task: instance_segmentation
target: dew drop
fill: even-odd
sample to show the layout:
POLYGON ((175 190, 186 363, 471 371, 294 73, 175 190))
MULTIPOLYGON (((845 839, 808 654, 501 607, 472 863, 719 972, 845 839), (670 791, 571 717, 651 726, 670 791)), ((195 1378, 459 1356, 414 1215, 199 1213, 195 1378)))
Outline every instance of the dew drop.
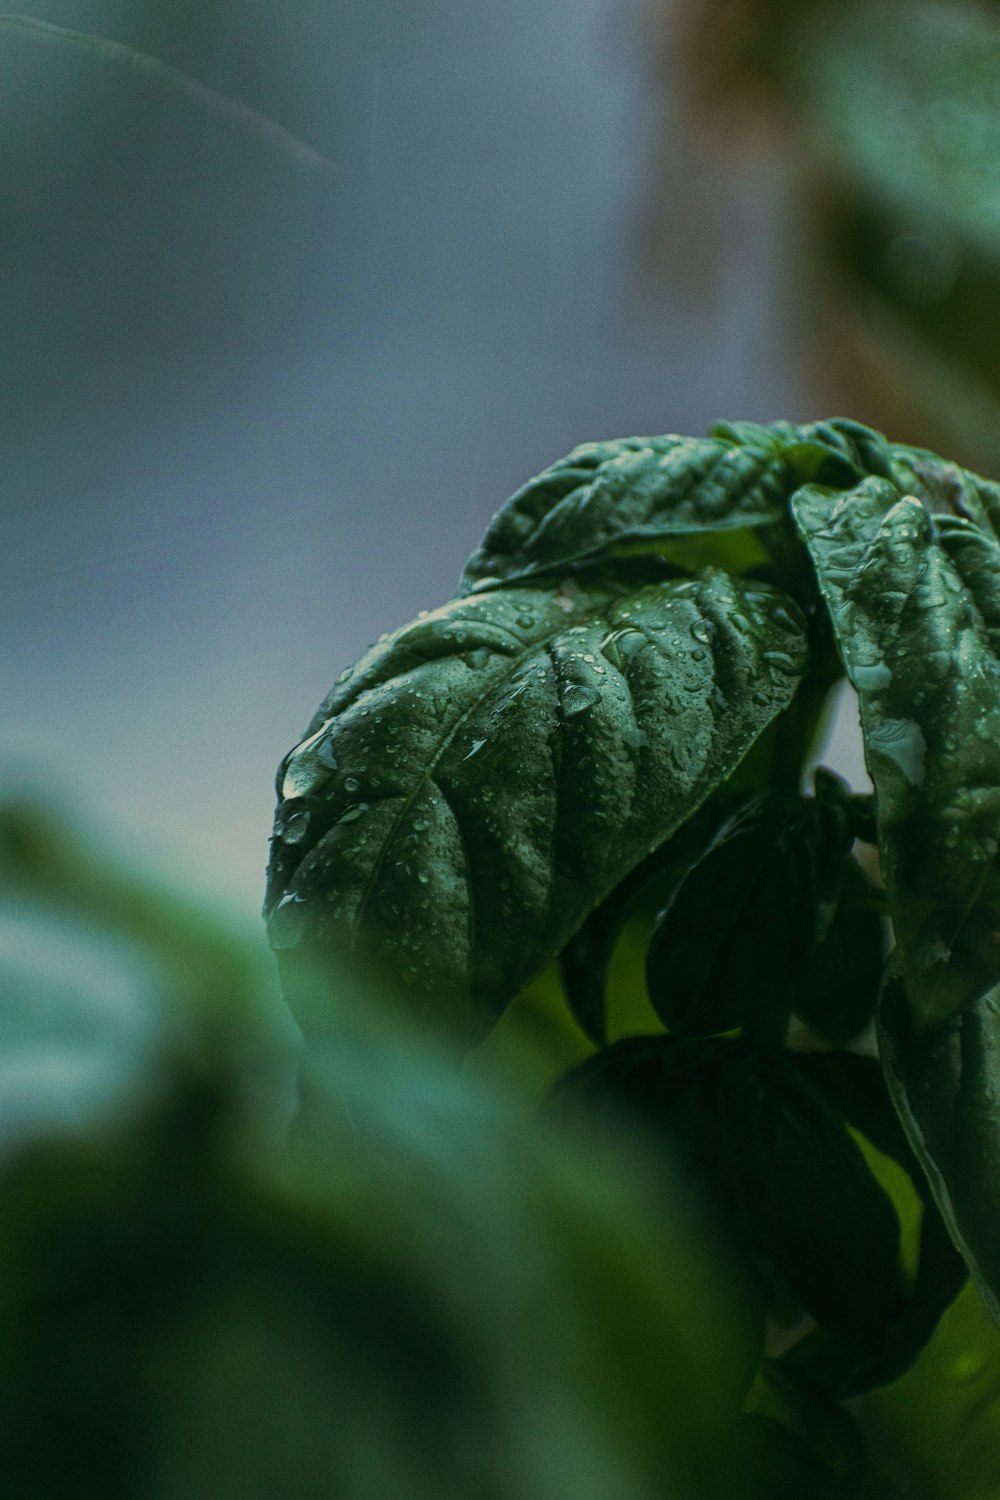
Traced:
POLYGON ((487 742, 484 737, 479 739, 474 739, 468 752, 463 758, 463 761, 467 760, 478 753, 487 742))
POLYGON ((300 942, 304 934, 306 925, 306 914, 304 908, 304 898, 297 894, 287 894, 278 904, 271 913, 268 922, 268 938, 273 949, 286 949, 294 947, 300 942))
POLYGON ((860 692, 874 692, 889 687, 892 682, 892 672, 885 662, 877 662, 872 664, 854 666, 851 674, 854 687, 860 692))
POLYGON ((309 811, 300 809, 286 818, 281 829, 281 838, 283 843, 294 845, 302 843, 307 835, 311 819, 309 811))
POLYGON ((690 633, 695 640, 703 644, 709 643, 715 633, 715 627, 712 621, 704 619, 698 619, 690 626, 690 633))
POLYGON ((565 689, 562 705, 565 716, 570 717, 576 716, 588 710, 600 701, 600 693, 595 689, 571 682, 565 689))
POLYGON ((487 648, 483 647, 478 647, 469 654, 468 661, 470 667, 475 670, 481 669, 488 663, 491 654, 487 648))
POLYGON ((357 778, 353 776, 347 776, 344 782, 344 788, 347 792, 352 794, 358 790, 360 784, 357 778))
POLYGON ((332 740, 328 737, 322 740, 317 746, 316 757, 319 763, 330 770, 336 770, 338 763, 334 751, 332 740))
POLYGON ((364 802, 360 802, 347 808, 338 820, 338 824, 347 824, 357 820, 365 814, 368 810, 368 804, 364 802))

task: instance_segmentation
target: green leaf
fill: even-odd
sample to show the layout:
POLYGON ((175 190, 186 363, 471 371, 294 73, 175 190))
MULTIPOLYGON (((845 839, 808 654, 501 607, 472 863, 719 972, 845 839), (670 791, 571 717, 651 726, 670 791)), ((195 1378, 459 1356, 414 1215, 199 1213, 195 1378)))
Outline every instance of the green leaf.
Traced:
POLYGON ((950 462, 927 450, 900 445, 891 445, 891 478, 899 489, 920 499, 932 515, 954 517, 971 522, 983 531, 1000 533, 1000 485, 950 462))
POLYGON ((902 977, 891 971, 878 1010, 879 1049, 889 1090, 912 1147, 928 1177, 936 1201, 955 1243, 965 1258, 978 1289, 994 1318, 1000 1323, 1000 997, 994 990, 926 1034, 914 1026, 902 977))
POLYGON ((858 694, 867 762, 876 791, 880 860, 917 1029, 929 1029, 988 991, 1000 978, 1000 879, 997 832, 1000 805, 1000 544, 958 516, 932 518, 922 502, 883 480, 869 479, 845 497, 807 486, 791 502, 796 520, 813 558, 849 678, 858 694))
MULTIPOLYGON (((967 250, 994 258, 1000 219, 1000 119, 996 105, 996 81, 1000 58, 1000 27, 989 6, 942 4, 929 0, 910 0, 900 24, 886 24, 886 8, 874 0, 815 10, 816 26, 805 30, 795 51, 795 88, 823 134, 825 152, 850 176, 854 192, 894 210, 901 224, 922 229, 930 236, 955 235, 967 250)), ((945 263, 938 272, 945 290, 954 274, 945 263)))
POLYGON ((835 1046, 842 1046, 856 1036, 872 1021, 881 984, 885 953, 884 922, 872 903, 879 893, 855 861, 851 859, 844 861, 841 887, 833 917, 825 936, 810 951, 794 984, 790 1007, 815 1034, 835 1046))
POLYGON ((283 762, 267 900, 271 941, 281 951, 303 947, 356 956, 397 977, 408 990, 413 1010, 479 1032, 565 944, 591 909, 699 807, 791 697, 806 667, 802 623, 796 607, 775 589, 708 570, 700 579, 637 585, 652 559, 583 581, 495 591, 454 601, 379 642, 325 700, 302 743, 283 762))
POLYGON ((852 484, 863 472, 847 439, 827 425, 799 429, 780 422, 772 429, 748 423, 718 424, 708 439, 671 435, 584 444, 528 482, 497 512, 484 540, 467 565, 462 582, 463 593, 560 569, 626 542, 666 540, 701 533, 772 526, 785 520, 788 497, 797 485, 814 478, 827 483, 852 484))
POLYGON ((660 917, 649 946, 646 981, 653 1006, 671 1033, 683 1036, 709 1035, 748 1026, 777 1043, 783 1040, 789 1016, 791 989, 807 960, 851 840, 839 808, 808 798, 763 797, 739 813, 685 877, 660 917))
POLYGON ((894 1108, 878 1061, 847 1052, 794 1054, 795 1067, 873 1147, 905 1170, 921 1203, 919 1251, 915 1280, 890 1318, 866 1330, 863 1338, 853 1341, 818 1330, 795 1346, 780 1362, 842 1398, 852 1396, 897 1378, 913 1361, 931 1337, 945 1311, 967 1280, 965 1263, 952 1244, 924 1172, 908 1140, 894 1108))
POLYGON ((710 841, 745 798, 722 793, 711 798, 666 843, 631 873, 586 919, 559 956, 559 969, 568 1002, 583 1031, 599 1047, 606 1043, 606 991, 608 970, 617 942, 626 923, 638 912, 655 913, 671 895, 710 841))
POLYGON ((626 1123, 659 1143, 718 1214, 717 1231, 729 1237, 763 1300, 775 1313, 787 1313, 789 1293, 825 1327, 858 1339, 879 1326, 898 1309, 898 1221, 891 1201, 876 1181, 840 1114, 799 1070, 790 1054, 754 1054, 744 1044, 716 1038, 701 1042, 649 1037, 617 1042, 570 1073, 553 1096, 553 1109, 613 1130, 626 1123))

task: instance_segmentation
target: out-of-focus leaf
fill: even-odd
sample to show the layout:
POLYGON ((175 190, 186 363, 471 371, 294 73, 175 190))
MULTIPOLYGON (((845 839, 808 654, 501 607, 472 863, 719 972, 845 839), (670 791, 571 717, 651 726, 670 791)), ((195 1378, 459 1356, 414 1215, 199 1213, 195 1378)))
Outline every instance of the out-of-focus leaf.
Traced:
POLYGON ((878 1010, 879 1049, 889 1089, 912 1148, 928 1177, 938 1207, 986 1305, 1000 1324, 1000 996, 993 990, 927 1033, 916 1030, 903 981, 896 972, 890 972, 878 1010))
POLYGON ((850 5, 813 7, 795 55, 794 84, 824 142, 852 183, 916 223, 944 224, 964 241, 995 257, 1000 227, 1000 19, 989 5, 943 4, 938 0, 906 0, 905 5, 856 0, 850 5))
POLYGON ((858 694, 867 761, 876 791, 881 864, 917 1029, 932 1028, 990 989, 1000 976, 1000 874, 996 831, 1000 801, 1000 665, 1000 547, 993 537, 955 516, 934 520, 918 497, 904 496, 888 481, 871 478, 845 497, 807 486, 794 497, 793 511, 816 567, 849 678, 858 694))
POLYGON ((861 474, 845 437, 822 424, 803 429, 779 422, 771 428, 749 423, 718 423, 708 439, 672 435, 584 444, 525 484, 496 515, 483 542, 467 564, 462 583, 464 593, 559 570, 625 542, 658 541, 700 533, 766 527, 783 521, 791 491, 809 480, 842 485, 854 482, 861 474))
POLYGON ((856 1407, 872 1444, 887 1470, 897 1477, 901 1492, 925 1500, 998 1500, 997 1454, 1000 1449, 1000 1334, 971 1282, 944 1315, 935 1336, 913 1366, 900 1379, 863 1397, 856 1407))
POLYGON ((283 765, 268 892, 269 932, 277 950, 314 947, 366 958, 402 984, 413 1008, 473 1040, 576 931, 590 910, 700 806, 792 696, 806 665, 801 616, 776 589, 709 571, 698 579, 637 585, 656 560, 637 559, 603 569, 591 582, 500 590, 459 599, 381 641, 336 687, 283 765))
MULTIPOLYGON (((176 976, 197 977, 199 954, 241 953, 241 939, 191 910, 192 950, 185 951, 185 917, 175 909, 157 922, 158 892, 133 873, 114 882, 100 857, 86 862, 21 813, 6 870, 21 870, 20 903, 88 925, 113 946, 129 923, 124 894, 149 915, 150 944, 131 938, 140 960, 111 979, 141 1010, 148 970, 158 976, 156 1064, 125 1110, 50 1129, 45 1119, 0 1164, 0 1491, 13 1495, 148 1495, 157 1500, 209 1500, 210 1496, 436 1500, 603 1500, 734 1499, 743 1493, 732 1423, 748 1378, 743 1316, 714 1275, 711 1255, 678 1216, 659 1222, 640 1186, 589 1161, 585 1143, 560 1140, 499 1089, 467 1077, 397 1022, 381 1021, 377 995, 341 996, 330 1043, 313 1051, 304 1085, 308 1107, 293 1151, 280 1133, 259 1129, 255 1072, 274 1036, 258 1013, 253 952, 229 969, 228 1008, 216 1004, 217 967, 195 995, 176 976), (64 872, 86 868, 92 883, 75 893, 64 872), (173 1003, 183 1015, 180 1046, 170 1021, 173 1003), (176 949, 168 964, 162 943, 168 929, 176 949)), ((5 1006, 25 1016, 33 996, 27 924, 23 962, 6 976, 5 1006)), ((53 1013, 76 1015, 79 974, 65 983, 38 954, 53 1013)), ((327 975, 321 1008, 331 1016, 327 975)), ((0 1063, 11 1043, 0 1033, 0 1063)))

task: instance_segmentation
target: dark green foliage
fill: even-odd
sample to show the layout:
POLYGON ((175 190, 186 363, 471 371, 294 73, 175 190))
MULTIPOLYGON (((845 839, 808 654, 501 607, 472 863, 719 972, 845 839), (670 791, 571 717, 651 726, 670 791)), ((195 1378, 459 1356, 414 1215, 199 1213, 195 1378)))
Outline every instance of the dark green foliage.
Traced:
POLYGON ((710 1215, 745 1266, 763 1310, 784 1323, 806 1311, 825 1329, 857 1341, 895 1315, 898 1302, 898 1225, 894 1209, 846 1129, 842 1112, 797 1066, 794 1057, 780 1052, 756 1053, 743 1043, 730 1041, 682 1042, 667 1037, 631 1039, 614 1044, 570 1074, 557 1092, 556 1101, 585 1102, 587 1117, 606 1116, 611 1133, 626 1120, 666 1148, 669 1161, 678 1162, 690 1189, 703 1195, 710 1215))
POLYGON ((641 1183, 612 1177, 577 1143, 562 1141, 511 1094, 459 1076, 450 1057, 386 1018, 383 997, 317 975, 335 1012, 332 1035, 302 1059, 270 986, 268 955, 186 903, 78 847, 51 823, 23 809, 0 813, 0 985, 0 1073, 6 1086, 0 1120, 0 1493, 94 1500, 286 1500, 470 1500, 743 1499, 745 1463, 732 1426, 754 1368, 745 1315, 717 1278, 713 1251, 679 1221, 657 1226, 641 1183), (18 1072, 28 1067, 38 1094, 76 1100, 73 1120, 11 1109, 18 1072), (309 1109, 292 1131, 291 1071, 300 1064, 309 1109), (84 1088, 97 1063, 101 1089, 84 1088))
POLYGON ((707 1035, 745 1027, 782 1041, 793 1002, 793 985, 800 980, 803 993, 809 988, 803 972, 820 936, 828 929, 843 864, 853 839, 841 806, 818 799, 761 797, 737 813, 680 884, 659 919, 650 943, 646 971, 650 997, 664 1024, 676 1035, 707 1035))
POLYGON ((1000 544, 971 521, 951 514, 937 521, 918 498, 904 495, 889 481, 870 479, 844 497, 809 487, 796 494, 792 507, 813 559, 849 677, 859 697, 869 767, 876 788, 880 854, 911 1004, 921 1030, 945 1021, 1000 981, 1000 877, 997 864, 1000 797, 996 747, 1000 736, 1000 669, 995 644, 1000 623, 1000 544))
POLYGON ((794 693, 806 665, 803 625, 797 607, 773 586, 708 570, 698 578, 645 582, 655 558, 635 561, 529 588, 501 589, 460 598, 378 643, 330 695, 283 766, 268 892, 272 944, 292 949, 305 939, 368 958, 408 987, 414 1007, 446 1015, 472 1037, 561 949, 592 908, 700 807, 794 693))
POLYGON ((962 1279, 944 1224, 984 1288, 999 1286, 1000 1206, 974 1186, 1000 1162, 993 989, 1000 980, 1000 542, 1000 487, 926 451, 891 443, 857 423, 838 419, 810 425, 719 423, 706 440, 666 437, 584 445, 523 487, 498 514, 466 570, 459 598, 381 641, 335 687, 282 767, 266 909, 291 1000, 297 1006, 296 964, 309 952, 353 954, 399 982, 412 1012, 439 1021, 468 1046, 544 965, 557 957, 569 1011, 599 1052, 574 1078, 574 1092, 622 1095, 706 1190, 762 1307, 806 1308, 818 1325, 787 1366, 835 1400, 894 1377, 916 1356, 962 1279), (817 771, 814 796, 802 795, 803 770, 831 687, 844 672, 857 692, 874 797, 852 793, 831 771, 817 771), (624 931, 644 931, 647 994, 664 1036, 608 1043, 608 978, 624 931), (914 1285, 901 1280, 896 1215, 847 1125, 910 1177, 924 1210, 914 1285), (801 1029, 826 1048, 854 1045, 878 1010, 890 921, 906 984, 886 991, 879 1026, 889 1086, 854 1058, 838 1068, 794 1052, 801 1029), (857 839, 878 845, 885 890, 866 874, 853 849, 857 839), (866 1102, 860 1119, 844 1080, 857 1083, 866 1102))
POLYGON ((987 1305, 1000 1322, 1000 1154, 1000 1121, 997 1104, 1000 1081, 1000 1022, 996 992, 985 995, 927 1034, 916 1030, 898 972, 894 967, 889 973, 879 1009, 879 1044, 890 1092, 914 1152, 924 1168, 940 1210, 987 1305))

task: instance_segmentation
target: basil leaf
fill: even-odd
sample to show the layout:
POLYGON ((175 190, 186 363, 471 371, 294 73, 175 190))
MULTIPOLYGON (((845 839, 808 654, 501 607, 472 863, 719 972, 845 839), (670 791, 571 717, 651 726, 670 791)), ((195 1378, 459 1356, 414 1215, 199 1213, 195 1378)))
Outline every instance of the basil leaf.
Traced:
POLYGON ((1000 1031, 1000 995, 995 991, 983 996, 928 1034, 920 1034, 912 1020, 903 981, 897 970, 890 973, 878 1007, 879 1050, 889 1090, 912 1147, 926 1173, 938 1207, 988 1309, 1000 1324, 1000 1031))
POLYGON ((333 690, 301 744, 284 760, 266 905, 272 944, 280 950, 305 946, 367 958, 408 986, 414 1009, 466 1025, 474 1012, 480 1030, 567 941, 589 911, 699 807, 791 697, 806 667, 803 629, 797 608, 773 588, 709 571, 697 580, 670 580, 623 593, 622 580, 649 574, 622 563, 608 580, 496 591, 456 600, 379 642, 333 690))
POLYGON ((589 915, 561 953, 559 960, 560 975, 570 1008, 585 1034, 599 1047, 606 1043, 606 984, 608 967, 623 928, 630 918, 643 910, 652 914, 670 896, 719 829, 747 799, 726 792, 711 798, 670 840, 639 866, 589 915))
POLYGON ((930 1029, 988 991, 1000 978, 1000 873, 997 836, 1000 793, 1000 544, 955 516, 934 522, 923 504, 884 480, 868 479, 846 497, 808 486, 793 498, 792 509, 814 562, 849 677, 859 696, 867 762, 876 791, 880 857, 916 1028, 930 1029))
POLYGON ((717 1232, 729 1236, 765 1304, 781 1309, 790 1292, 824 1327, 857 1339, 882 1325, 898 1308, 899 1227, 894 1208, 847 1131, 842 1116, 804 1076, 789 1053, 754 1054, 744 1044, 717 1038, 695 1042, 647 1036, 616 1043, 568 1074, 552 1097, 555 1110, 613 1131, 628 1123, 661 1144, 689 1183, 708 1195, 718 1214, 717 1232))
POLYGON ((889 446, 881 434, 852 419, 837 418, 798 426, 781 419, 765 426, 745 421, 715 424, 711 430, 712 436, 728 436, 740 443, 778 443, 801 483, 812 481, 836 488, 849 487, 865 476, 873 474, 891 478, 891 454, 889 446))
POLYGON ((790 1007, 815 1034, 837 1047, 849 1042, 872 1020, 881 984, 885 954, 884 923, 871 903, 878 892, 855 861, 851 859, 844 861, 841 889, 829 928, 822 940, 812 948, 795 983, 790 1007))
POLYGON ((811 799, 774 797, 759 799, 737 817, 686 876, 661 915, 650 943, 647 961, 647 986, 653 1006, 673 1035, 708 1035, 747 1026, 777 1046, 787 1030, 791 988, 806 962, 851 840, 840 808, 811 799))
POLYGON ((918 497, 931 514, 957 517, 971 522, 984 531, 1000 533, 1000 485, 941 458, 930 451, 901 445, 891 445, 891 478, 900 490, 918 497))
POLYGON ((861 1152, 844 1127, 842 1117, 799 1072, 790 1053, 761 1056, 753 1069, 735 1071, 723 1118, 728 1139, 719 1144, 723 1162, 732 1173, 730 1193, 740 1201, 742 1214, 754 1239, 784 1275, 792 1291, 820 1325, 856 1338, 881 1325, 898 1305, 899 1224, 892 1202, 876 1181, 861 1152))
POLYGON ((770 526, 785 519, 788 497, 797 485, 811 479, 850 485, 865 471, 852 460, 850 445, 831 428, 795 428, 779 423, 772 429, 748 423, 718 424, 705 439, 671 435, 583 444, 528 482, 501 508, 463 573, 462 593, 557 570, 628 541, 665 539, 698 533, 770 526))
POLYGON ((813 1500, 888 1500, 888 1494, 870 1470, 868 1452, 858 1434, 852 1442, 837 1430, 840 1441, 835 1447, 831 1442, 829 1430, 837 1416, 845 1426, 852 1420, 845 1411, 831 1411, 818 1418, 811 1412, 794 1411, 793 1424, 768 1415, 754 1414, 740 1416, 749 1500, 801 1500, 804 1495, 813 1500))
POLYGON ((795 1068, 881 1153, 897 1163, 909 1176, 923 1207, 920 1222, 919 1258, 915 1282, 889 1320, 867 1331, 863 1340, 855 1342, 817 1330, 784 1355, 781 1364, 804 1371, 811 1382, 820 1383, 842 1399, 894 1380, 908 1368, 934 1333, 941 1318, 963 1286, 967 1275, 964 1261, 953 1246, 920 1163, 911 1148, 891 1100, 882 1072, 876 1059, 843 1052, 794 1054, 795 1068))

